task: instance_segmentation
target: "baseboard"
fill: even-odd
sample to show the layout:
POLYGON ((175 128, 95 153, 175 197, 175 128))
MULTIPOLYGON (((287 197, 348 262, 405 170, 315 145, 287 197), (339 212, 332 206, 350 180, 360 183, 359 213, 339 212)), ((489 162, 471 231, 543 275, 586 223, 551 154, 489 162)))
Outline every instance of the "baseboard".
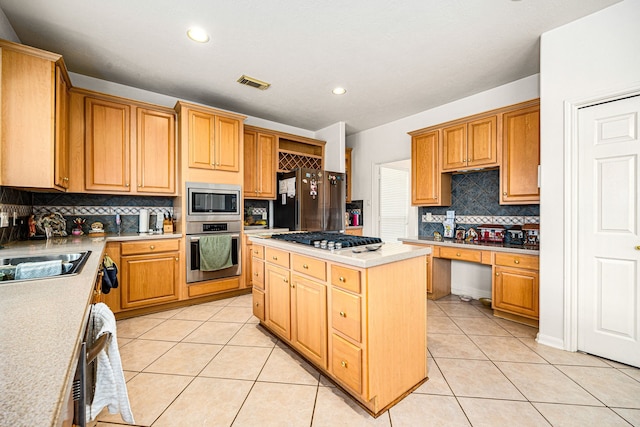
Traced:
POLYGON ((564 341, 561 339, 554 337, 538 333, 536 340, 539 344, 541 344, 555 348, 559 349, 564 350, 564 341))

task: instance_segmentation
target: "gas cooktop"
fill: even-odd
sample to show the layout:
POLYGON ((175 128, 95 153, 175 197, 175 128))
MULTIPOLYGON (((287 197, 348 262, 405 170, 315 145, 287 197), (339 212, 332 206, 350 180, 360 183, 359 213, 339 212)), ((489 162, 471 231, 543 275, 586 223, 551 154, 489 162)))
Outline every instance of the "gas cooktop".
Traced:
POLYGON ((298 233, 291 233, 275 234, 270 237, 272 238, 287 241, 314 246, 320 246, 324 240, 327 248, 334 246, 336 243, 340 243, 342 248, 376 244, 382 243, 381 239, 377 237, 370 237, 349 235, 336 232, 302 232, 298 233), (332 241, 334 245, 330 245, 332 241))

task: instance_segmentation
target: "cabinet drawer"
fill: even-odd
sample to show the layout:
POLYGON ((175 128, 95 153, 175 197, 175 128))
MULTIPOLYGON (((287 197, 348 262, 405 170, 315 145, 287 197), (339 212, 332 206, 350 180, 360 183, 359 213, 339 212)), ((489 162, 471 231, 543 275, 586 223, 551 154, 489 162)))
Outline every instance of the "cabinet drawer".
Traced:
POLYGON ((289 253, 285 251, 269 247, 265 248, 265 258, 267 262, 274 264, 279 265, 288 269, 290 264, 289 261, 289 253))
POLYGON ((522 268, 529 269, 538 270, 539 266, 539 258, 538 256, 496 252, 495 255, 495 264, 502 266, 522 268))
POLYGON ((347 341, 332 333, 332 374, 347 386, 359 394, 362 394, 362 351, 359 347, 355 346, 347 341))
POLYGON ((338 289, 332 289, 331 315, 333 328, 358 342, 361 342, 361 297, 347 293, 338 289))
POLYGON ((167 239, 165 240, 150 240, 126 242, 121 242, 121 255, 127 255, 153 253, 158 252, 175 251, 179 251, 179 239, 167 239))
POLYGON ((256 258, 263 259, 264 259, 264 247, 259 245, 253 244, 251 250, 251 256, 256 258))
POLYGON ((326 281, 326 264, 324 261, 295 254, 292 254, 292 266, 294 271, 308 275, 316 278, 322 281, 326 281))
POLYGON ((262 321, 265 321, 265 295, 262 291, 257 289, 253 289, 252 293, 253 299, 253 315, 262 321))
POLYGON ((260 289, 264 289, 264 261, 256 258, 252 258, 252 266, 251 271, 252 269, 251 285, 260 289))
POLYGON ((439 258, 445 258, 479 263, 482 262, 482 251, 477 250, 473 250, 463 249, 451 247, 440 247, 439 258))
POLYGON ((335 265, 331 265, 331 281, 332 285, 357 293, 360 293, 361 289, 360 284, 360 271, 351 269, 335 265))

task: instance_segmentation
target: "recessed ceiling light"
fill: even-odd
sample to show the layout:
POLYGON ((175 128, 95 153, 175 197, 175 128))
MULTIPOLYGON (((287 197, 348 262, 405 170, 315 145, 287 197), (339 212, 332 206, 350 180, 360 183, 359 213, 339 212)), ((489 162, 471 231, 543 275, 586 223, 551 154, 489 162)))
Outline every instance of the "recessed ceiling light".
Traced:
POLYGON ((204 43, 208 42, 209 40, 209 36, 206 32, 206 31, 200 28, 195 27, 191 27, 187 32, 188 37, 192 40, 197 42, 204 43))
POLYGON ((337 87, 332 90, 332 92, 333 94, 338 95, 342 95, 346 93, 346 89, 345 89, 341 87, 337 87))

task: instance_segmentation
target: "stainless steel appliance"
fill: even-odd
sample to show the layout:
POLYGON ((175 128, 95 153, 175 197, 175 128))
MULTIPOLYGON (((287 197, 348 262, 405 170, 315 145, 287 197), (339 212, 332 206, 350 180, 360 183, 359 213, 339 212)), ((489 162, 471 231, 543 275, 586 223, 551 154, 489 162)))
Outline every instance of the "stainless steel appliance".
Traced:
MULTIPOLYGON (((270 238, 301 244, 317 246, 317 242, 321 242, 326 241, 329 245, 325 249, 336 248, 335 244, 339 243, 341 248, 347 248, 360 246, 379 245, 383 243, 381 239, 377 237, 356 236, 344 234, 336 232, 304 232, 300 233, 293 233, 273 234, 270 238), (331 241, 335 245, 330 245, 331 241)), ((372 246, 369 250, 373 250, 374 246, 372 246)))
POLYGON ((241 220, 241 187, 237 185, 186 182, 187 209, 186 218, 187 221, 230 221, 241 220))
POLYGON ((193 283, 208 280, 237 276, 241 275, 241 247, 240 232, 242 224, 239 214, 236 221, 217 222, 197 221, 187 221, 186 226, 186 260, 187 264, 186 273, 186 283, 193 283), (214 271, 200 271, 200 254, 199 241, 201 237, 213 234, 230 234, 232 241, 231 267, 214 271))
POLYGON ((278 174, 278 198, 274 204, 274 226, 295 230, 318 231, 340 231, 345 229, 344 213, 345 209, 345 174, 343 173, 303 168, 284 173, 278 174))

